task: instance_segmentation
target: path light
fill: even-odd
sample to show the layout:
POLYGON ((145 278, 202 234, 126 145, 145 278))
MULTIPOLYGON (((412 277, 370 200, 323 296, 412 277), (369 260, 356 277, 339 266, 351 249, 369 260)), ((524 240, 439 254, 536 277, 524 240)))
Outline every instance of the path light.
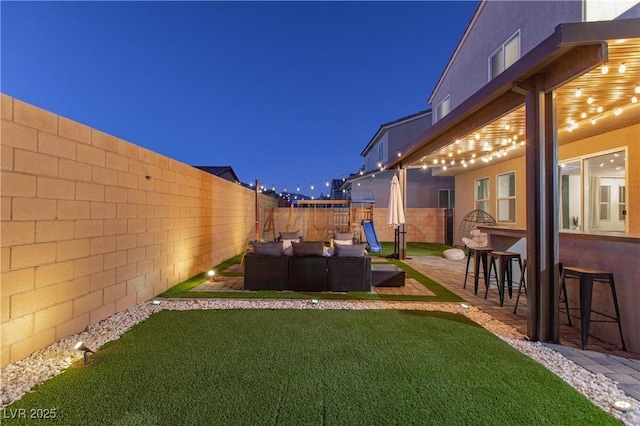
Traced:
POLYGON ((465 309, 468 309, 469 307, 469 305, 465 303, 461 303, 461 305, 460 306, 465 309))
POLYGON ((215 271, 212 269, 210 269, 207 273, 207 274, 209 277, 211 281, 215 281, 215 271))
POLYGON ((87 347, 82 341, 78 341, 74 347, 74 349, 78 350, 83 352, 83 357, 85 365, 86 364, 88 363, 88 354, 90 353, 94 353, 94 351, 87 347))

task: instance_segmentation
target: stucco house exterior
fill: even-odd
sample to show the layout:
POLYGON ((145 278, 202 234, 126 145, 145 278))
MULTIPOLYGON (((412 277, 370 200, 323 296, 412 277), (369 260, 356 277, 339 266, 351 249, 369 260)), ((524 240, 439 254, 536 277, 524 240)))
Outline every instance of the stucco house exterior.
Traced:
MULTIPOLYGON (((488 230, 493 245, 508 247, 517 241, 524 241, 523 255, 527 260, 529 338, 558 342, 560 265, 586 266, 614 273, 627 348, 640 351, 640 319, 635 306, 639 304, 640 213, 640 28, 640 5, 638 1, 602 2, 509 2, 486 0, 481 2, 428 100, 434 106, 433 125, 382 167, 406 170, 432 168, 434 175, 455 177, 455 224, 473 209, 483 209, 495 217, 498 227, 488 230)), ((615 324, 592 324, 591 333, 616 342, 615 324)), ((611 294, 605 288, 594 292, 594 307, 610 312, 611 294)))
MULTIPOLYGON (((394 170, 383 170, 381 165, 400 152, 408 144, 432 125, 432 110, 428 109, 382 124, 360 154, 364 159, 364 166, 358 175, 353 176, 345 182, 344 187, 348 188, 372 190, 375 196, 376 204, 383 206, 388 205, 389 197, 389 184, 394 173, 394 170)), ((407 180, 413 184, 407 187, 406 202, 406 208, 453 208, 454 184, 454 178, 445 176, 433 176, 430 170, 416 170, 408 171, 407 180)))

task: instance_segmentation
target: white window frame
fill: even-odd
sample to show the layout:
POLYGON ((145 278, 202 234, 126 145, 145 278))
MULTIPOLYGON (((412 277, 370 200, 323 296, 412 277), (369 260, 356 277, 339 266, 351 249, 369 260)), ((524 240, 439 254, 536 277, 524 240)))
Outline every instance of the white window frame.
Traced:
POLYGON ((520 31, 519 29, 510 37, 497 49, 489 56, 487 65, 488 67, 488 82, 495 78, 514 63, 521 57, 521 44, 520 31), (511 42, 515 40, 513 39, 517 39, 517 58, 508 58, 506 52, 506 46, 511 42), (500 69, 495 75, 492 75, 492 59, 499 55, 502 62, 500 69))
POLYGON ((436 105, 434 117, 436 122, 440 120, 450 112, 450 95, 447 95, 443 100, 436 105))
POLYGON ((475 209, 482 210, 489 214, 490 198, 490 177, 484 177, 480 178, 474 180, 474 201, 475 209), (478 189, 479 183, 486 181, 486 187, 487 199, 478 199, 478 189))
POLYGON ((516 180, 516 175, 515 171, 499 174, 497 174, 496 179, 496 221, 504 223, 516 223, 516 187, 517 189, 516 180), (508 179, 507 183, 510 184, 506 195, 501 195, 501 178, 506 178, 508 179), (510 176, 513 176, 513 188, 510 186, 511 181, 510 176), (506 201, 506 210, 503 207, 506 201), (514 193, 510 192, 512 188, 514 193), (507 216, 505 218, 505 211, 507 216))

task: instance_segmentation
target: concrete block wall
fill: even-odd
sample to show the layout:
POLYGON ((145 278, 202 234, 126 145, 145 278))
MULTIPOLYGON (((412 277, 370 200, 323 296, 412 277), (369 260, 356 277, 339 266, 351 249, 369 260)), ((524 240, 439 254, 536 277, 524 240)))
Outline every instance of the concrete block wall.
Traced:
POLYGON ((252 239, 255 225, 255 192, 95 129, 2 94, 1 99, 1 249, 0 268, 1 365, 13 363, 54 342, 83 330, 88 325, 151 298, 177 283, 243 251, 248 240, 252 239))

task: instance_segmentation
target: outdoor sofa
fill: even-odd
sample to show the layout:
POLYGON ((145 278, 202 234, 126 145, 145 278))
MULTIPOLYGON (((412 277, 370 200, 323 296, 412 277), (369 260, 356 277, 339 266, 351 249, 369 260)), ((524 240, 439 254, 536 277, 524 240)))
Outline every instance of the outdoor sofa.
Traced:
POLYGON ((244 258, 244 289, 253 291, 262 290, 281 290, 312 292, 327 291, 343 292, 352 291, 364 291, 369 292, 371 288, 371 258, 364 252, 364 245, 345 245, 335 244, 333 248, 324 247, 324 242, 292 242, 292 250, 287 255, 282 247, 282 241, 265 243, 252 243, 253 253, 247 253, 244 258))

